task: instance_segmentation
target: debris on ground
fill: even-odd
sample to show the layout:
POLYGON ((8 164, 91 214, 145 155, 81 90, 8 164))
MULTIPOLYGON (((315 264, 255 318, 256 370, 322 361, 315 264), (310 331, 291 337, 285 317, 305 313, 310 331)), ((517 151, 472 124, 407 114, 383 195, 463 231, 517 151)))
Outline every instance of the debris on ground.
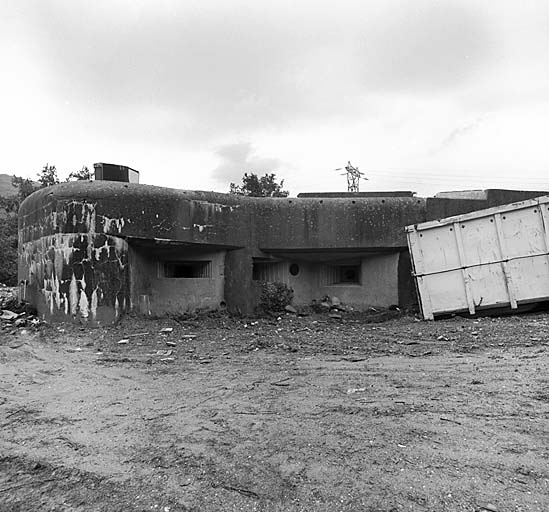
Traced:
POLYGON ((498 510, 496 506, 491 503, 486 503, 484 504, 479 504, 478 509, 479 507, 479 512, 485 511, 486 512, 498 512, 498 510))
POLYGON ((170 356, 173 354, 173 350, 157 350, 154 355, 168 357, 166 356, 170 356))
POLYGON ((28 332, 28 328, 32 329, 36 328, 42 323, 36 315, 36 310, 26 302, 19 301, 17 294, 17 288, 0 285, 0 329, 5 330, 15 329, 12 333, 17 332, 28 332))
POLYGON ((374 311, 337 310, 344 320, 331 321, 326 308, 305 318, 288 312, 275 316, 247 318, 219 315, 179 317, 170 337, 160 332, 167 321, 126 317, 114 325, 90 329, 80 324, 42 325, 34 338, 21 334, 30 327, 15 327, 15 319, 2 321, 0 360, 2 364, 0 488, 0 510, 84 510, 92 502, 97 510, 155 510, 216 512, 220 510, 349 511, 355 510, 517 512, 547 512, 547 416, 549 412, 549 316, 545 314, 473 320, 456 318, 423 323, 401 312, 378 308, 374 311), (122 339, 131 340, 122 348, 117 343, 122 339))

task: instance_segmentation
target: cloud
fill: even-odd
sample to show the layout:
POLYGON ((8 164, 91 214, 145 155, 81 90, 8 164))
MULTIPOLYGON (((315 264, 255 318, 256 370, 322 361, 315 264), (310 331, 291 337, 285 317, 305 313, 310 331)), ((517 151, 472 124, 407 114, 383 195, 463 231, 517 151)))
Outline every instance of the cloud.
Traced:
POLYGON ((258 175, 262 175, 266 173, 277 173, 283 163, 280 159, 269 157, 263 157, 256 154, 253 145, 248 142, 238 142, 240 143, 229 144, 219 147, 215 152, 221 161, 217 167, 211 173, 212 178, 219 182, 227 185, 231 182, 240 183, 242 177, 244 173, 253 173, 258 175))
POLYGON ((410 4, 403 11, 385 19, 383 23, 371 28, 363 35, 359 56, 362 82, 366 88, 374 90, 383 89, 387 92, 401 91, 410 94, 425 94, 458 88, 486 71, 494 57, 494 39, 486 20, 470 8, 445 2, 435 3, 415 2, 410 4))
POLYGON ((258 15, 257 10, 226 12, 221 8, 213 10, 177 10, 170 16, 153 15, 148 8, 139 15, 129 16, 123 20, 118 10, 112 17, 104 10, 88 11, 85 24, 81 23, 80 8, 56 4, 37 8, 35 25, 42 27, 32 37, 42 37, 42 59, 50 65, 49 83, 53 93, 81 106, 105 108, 121 112, 143 109, 170 110, 172 117, 181 119, 180 132, 191 138, 209 137, 239 129, 277 124, 290 118, 289 112, 298 112, 306 102, 293 78, 311 42, 300 40, 282 23, 258 15))
POLYGON ((473 121, 458 127, 452 130, 443 140, 440 144, 431 154, 435 154, 440 151, 444 150, 449 147, 453 145, 461 139, 470 135, 474 133, 485 120, 487 118, 478 118, 473 121))
POLYGON ((205 140, 236 133, 246 135, 255 130, 281 129, 302 121, 337 123, 354 116, 369 115, 371 107, 364 104, 364 95, 433 91, 462 83, 487 61, 489 37, 480 17, 463 8, 443 2, 444 7, 429 1, 407 2, 389 0, 385 3, 344 2, 337 10, 316 3, 293 5, 282 1, 274 7, 264 3, 238 2, 228 7, 222 2, 186 3, 161 1, 159 6, 145 2, 99 2, 93 8, 70 2, 38 2, 28 17, 32 22, 27 29, 50 73, 44 79, 54 96, 70 102, 76 108, 105 110, 125 117, 129 124, 138 123, 140 110, 168 113, 173 120, 162 124, 163 114, 156 117, 153 131, 157 136, 205 140))

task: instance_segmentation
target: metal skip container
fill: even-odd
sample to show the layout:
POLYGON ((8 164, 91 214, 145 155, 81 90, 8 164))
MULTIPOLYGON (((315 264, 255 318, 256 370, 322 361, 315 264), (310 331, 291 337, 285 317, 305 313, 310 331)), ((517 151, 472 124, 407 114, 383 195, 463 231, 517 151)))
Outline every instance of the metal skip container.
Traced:
POLYGON ((538 198, 496 207, 444 219, 406 226, 407 236, 421 309, 425 319, 433 319, 437 315, 461 312, 475 313, 480 310, 492 308, 504 308, 517 309, 520 305, 549 300, 549 195, 538 198))

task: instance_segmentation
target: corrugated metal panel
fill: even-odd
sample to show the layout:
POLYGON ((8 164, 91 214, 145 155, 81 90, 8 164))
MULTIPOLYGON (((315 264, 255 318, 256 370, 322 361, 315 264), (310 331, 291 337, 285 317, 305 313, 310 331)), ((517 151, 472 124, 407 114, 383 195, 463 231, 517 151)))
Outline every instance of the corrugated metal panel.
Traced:
POLYGON ((253 280, 271 282, 281 282, 288 283, 288 265, 284 262, 254 262, 253 267, 253 280))
POLYGON ((549 299, 549 195, 543 197, 407 227, 407 235, 418 292, 424 318, 431 319, 437 314, 464 311, 474 314, 478 309, 507 306, 515 310, 519 304, 549 299))

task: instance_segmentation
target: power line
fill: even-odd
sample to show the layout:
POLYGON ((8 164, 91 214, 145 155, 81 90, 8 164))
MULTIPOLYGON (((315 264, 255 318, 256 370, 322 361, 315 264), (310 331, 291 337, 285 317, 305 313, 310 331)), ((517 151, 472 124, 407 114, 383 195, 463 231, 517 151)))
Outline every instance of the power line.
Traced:
MULTIPOLYGON (((446 173, 448 172, 461 174, 474 173, 478 174, 486 172, 486 169, 483 170, 479 169, 432 169, 409 167, 384 167, 376 170, 383 172, 403 171, 407 172, 434 173, 446 173)), ((516 173, 533 172, 537 174, 541 174, 546 173, 548 169, 507 169, 504 171, 500 171, 498 172, 516 173)))
POLYGON ((459 181, 464 182, 468 181, 481 182, 498 182, 521 183, 529 182, 530 183, 549 183, 549 179, 540 177, 528 177, 526 173, 517 173, 516 176, 488 176, 480 174, 471 173, 451 174, 441 173, 437 174, 427 173, 417 173, 396 174, 392 172, 385 173, 372 171, 368 173, 372 178, 382 178, 391 181, 408 181, 432 183, 441 183, 459 181))

